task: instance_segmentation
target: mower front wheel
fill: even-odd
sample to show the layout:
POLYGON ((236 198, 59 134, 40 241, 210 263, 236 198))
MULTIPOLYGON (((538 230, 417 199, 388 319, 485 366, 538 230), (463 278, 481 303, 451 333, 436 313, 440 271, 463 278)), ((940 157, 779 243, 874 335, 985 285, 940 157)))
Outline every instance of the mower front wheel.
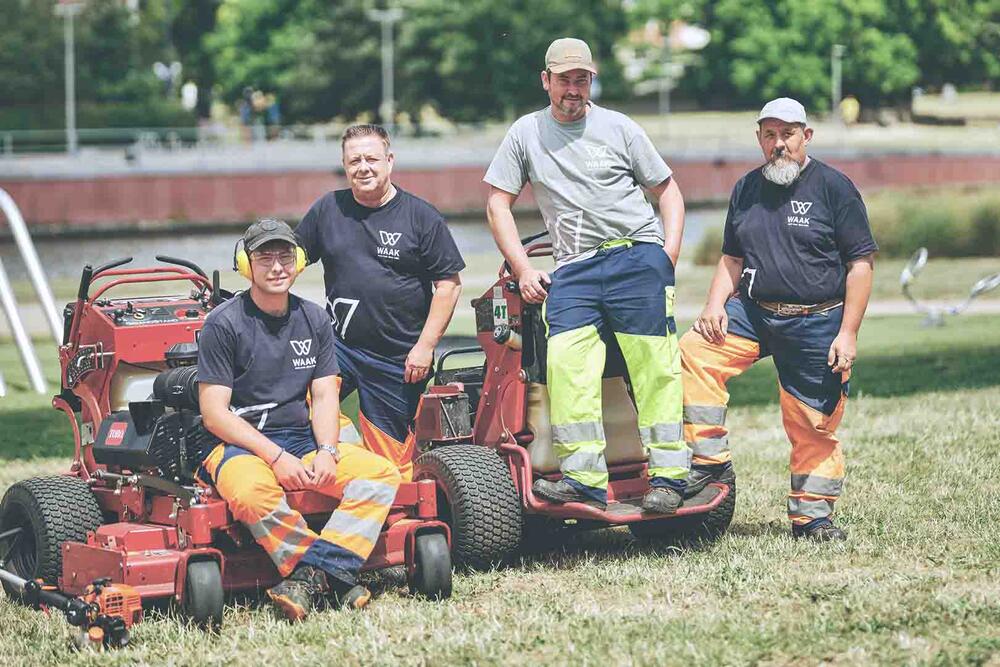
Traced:
POLYGON ((221 573, 218 562, 212 560, 188 562, 185 583, 185 593, 182 607, 185 614, 198 626, 207 629, 217 629, 221 627, 223 619, 224 595, 221 573))
POLYGON ((412 594, 418 594, 432 600, 443 600, 449 598, 452 592, 452 564, 451 555, 446 537, 440 533, 425 533, 417 536, 415 542, 415 569, 409 580, 409 586, 412 594))

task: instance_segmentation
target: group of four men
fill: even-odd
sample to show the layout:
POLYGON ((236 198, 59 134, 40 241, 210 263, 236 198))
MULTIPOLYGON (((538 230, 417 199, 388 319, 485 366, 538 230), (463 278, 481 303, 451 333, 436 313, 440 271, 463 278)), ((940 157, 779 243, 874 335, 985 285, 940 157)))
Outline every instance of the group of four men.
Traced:
MULTIPOLYGON (((674 272, 683 232, 684 202, 675 177, 643 130, 628 117, 591 103, 590 92, 597 69, 585 42, 567 37, 551 43, 540 81, 552 104, 512 125, 483 179, 491 186, 487 205, 490 227, 527 303, 541 303, 548 332, 547 376, 554 448, 561 461, 562 480, 536 480, 532 491, 546 501, 607 504, 607 476, 600 387, 608 344, 621 348, 636 403, 640 438, 650 457, 644 511, 669 515, 712 480, 734 480, 725 425, 727 381, 767 355, 775 356, 784 423, 792 448, 788 512, 795 535, 824 540, 846 538, 830 519, 844 476, 844 455, 834 433, 843 413, 858 331, 870 291, 874 244, 860 195, 844 175, 806 154, 812 132, 801 104, 786 98, 773 100, 759 114, 757 135, 767 163, 744 176, 734 188, 726 221, 723 251, 703 313, 678 344, 673 316, 674 272), (520 242, 511 206, 529 181, 552 240, 556 269, 551 275, 532 266, 520 242), (657 199, 658 216, 642 190, 657 199)), ((221 441, 199 470, 271 557, 284 579, 267 593, 290 620, 302 619, 323 596, 350 607, 364 606, 370 596, 355 577, 374 546, 400 482, 411 478, 414 441, 410 425, 433 364, 433 353, 457 305, 463 261, 442 217, 432 206, 391 183, 393 158, 387 133, 376 125, 357 125, 344 132, 341 151, 350 188, 326 194, 313 205, 295 231, 279 220, 262 220, 249 227, 237 247, 233 266, 250 280, 250 288, 210 312, 199 340, 200 401, 205 424, 221 441), (283 491, 309 488, 341 500, 318 535, 288 504, 283 491), (311 262, 323 263, 327 311, 288 292, 297 275, 311 262), (339 401, 358 391, 360 436, 339 413, 339 401)))

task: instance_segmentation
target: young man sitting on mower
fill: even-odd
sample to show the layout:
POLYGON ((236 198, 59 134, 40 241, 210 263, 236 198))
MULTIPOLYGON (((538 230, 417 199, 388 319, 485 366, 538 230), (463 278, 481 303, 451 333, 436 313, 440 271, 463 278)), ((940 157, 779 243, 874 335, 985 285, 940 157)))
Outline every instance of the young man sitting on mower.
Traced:
POLYGON ((301 620, 327 596, 334 605, 361 608, 369 601, 370 593, 356 583, 357 573, 372 551, 400 484, 400 474, 387 460, 360 447, 338 443, 339 379, 329 318, 321 307, 288 293, 307 260, 290 227, 282 221, 264 219, 249 226, 237 247, 233 267, 250 280, 250 288, 214 309, 206 319, 199 341, 199 400, 205 426, 223 442, 205 458, 198 476, 214 486, 236 518, 246 525, 285 579, 266 593, 290 621, 301 620), (290 508, 284 491, 309 489, 341 500, 339 506, 318 535, 308 527, 302 515, 290 508))

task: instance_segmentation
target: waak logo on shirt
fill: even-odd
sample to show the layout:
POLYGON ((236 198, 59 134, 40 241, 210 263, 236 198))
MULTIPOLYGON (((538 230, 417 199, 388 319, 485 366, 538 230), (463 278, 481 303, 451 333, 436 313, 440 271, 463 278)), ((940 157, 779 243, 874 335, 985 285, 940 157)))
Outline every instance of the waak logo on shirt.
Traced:
POLYGON ((791 200, 790 203, 793 215, 787 217, 787 224, 791 226, 809 227, 810 219, 806 215, 812 207, 813 202, 806 202, 791 200))
POLYGON ((289 340, 290 344, 296 356, 292 358, 292 367, 297 370, 310 369, 316 367, 316 357, 310 355, 312 339, 304 339, 302 340, 289 340))
POLYGON ((383 230, 379 230, 379 234, 382 245, 377 247, 377 256, 386 258, 395 259, 400 259, 399 250, 391 246, 396 246, 402 235, 402 232, 387 232, 383 230))
POLYGON ((589 158, 585 161, 585 165, 588 170, 606 169, 613 166, 614 162, 614 156, 609 146, 605 145, 585 144, 584 147, 589 158))

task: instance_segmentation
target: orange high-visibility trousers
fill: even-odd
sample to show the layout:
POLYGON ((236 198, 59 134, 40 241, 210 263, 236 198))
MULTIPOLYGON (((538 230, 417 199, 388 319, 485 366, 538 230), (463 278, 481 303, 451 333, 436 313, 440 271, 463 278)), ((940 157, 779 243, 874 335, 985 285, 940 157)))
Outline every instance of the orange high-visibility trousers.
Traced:
POLYGON ((741 374, 759 359, 772 355, 778 371, 780 400, 784 428, 791 444, 788 515, 793 524, 800 525, 832 515, 835 502, 841 495, 845 473, 845 461, 841 444, 835 433, 843 415, 847 397, 849 373, 833 373, 827 363, 828 350, 840 327, 842 308, 806 316, 777 316, 760 308, 750 300, 735 296, 725 305, 729 321, 728 335, 722 345, 712 344, 695 331, 688 331, 681 339, 685 440, 691 448, 695 466, 730 462, 729 432, 725 425, 729 396, 727 384, 730 379, 741 374))
MULTIPOLYGON (((354 583, 357 573, 374 548, 401 481, 399 472, 389 461, 358 446, 341 443, 336 480, 325 488, 313 489, 341 501, 319 534, 309 528, 301 514, 289 507, 285 494, 268 463, 247 451, 232 445, 218 445, 203 462, 203 477, 208 476, 236 519, 245 524, 258 543, 268 554, 283 577, 288 576, 299 563, 313 565, 347 583, 354 583)), ((307 466, 317 454, 313 450, 301 458, 307 466)))

